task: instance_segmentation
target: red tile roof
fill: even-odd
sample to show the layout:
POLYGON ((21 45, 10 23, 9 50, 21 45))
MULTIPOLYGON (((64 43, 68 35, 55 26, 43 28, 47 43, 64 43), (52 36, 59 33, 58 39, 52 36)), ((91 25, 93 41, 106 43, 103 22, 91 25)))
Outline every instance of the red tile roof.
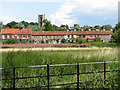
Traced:
POLYGON ((2 29, 1 32, 1 34, 31 34, 32 30, 33 29, 21 29, 23 30, 17 29, 2 29))
POLYGON ((32 35, 102 35, 100 34, 104 35, 108 35, 114 33, 111 31, 42 31, 44 32, 40 31, 32 31, 32 35))

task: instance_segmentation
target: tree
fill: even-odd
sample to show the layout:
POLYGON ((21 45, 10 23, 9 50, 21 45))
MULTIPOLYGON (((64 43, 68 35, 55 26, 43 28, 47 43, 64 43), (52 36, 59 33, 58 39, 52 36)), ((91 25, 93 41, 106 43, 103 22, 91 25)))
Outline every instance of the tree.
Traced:
POLYGON ((107 29, 112 29, 112 26, 110 25, 104 25, 100 28, 104 29, 109 30, 107 29))
POLYGON ((58 26, 54 25, 53 24, 53 29, 54 31, 58 31, 58 26))
POLYGON ((118 31, 114 31, 116 32, 112 34, 112 38, 116 43, 120 44, 120 29, 116 30, 118 31))
POLYGON ((6 27, 11 28, 16 28, 16 26, 18 23, 14 21, 13 21, 9 23, 7 23, 6 27))
POLYGON ((66 25, 61 24, 63 25, 59 26, 67 29, 69 29, 69 27, 66 23, 66 25))
POLYGON ((1 31, 3 24, 4 23, 0 22, 0 31, 1 31))
POLYGON ((29 23, 24 21, 21 21, 21 22, 25 27, 26 29, 28 27, 29 23))
POLYGON ((42 22, 46 23, 44 25, 44 31, 53 31, 53 27, 51 23, 51 22, 46 19, 42 22))
POLYGON ((94 26, 94 28, 98 29, 102 28, 98 25, 94 26))

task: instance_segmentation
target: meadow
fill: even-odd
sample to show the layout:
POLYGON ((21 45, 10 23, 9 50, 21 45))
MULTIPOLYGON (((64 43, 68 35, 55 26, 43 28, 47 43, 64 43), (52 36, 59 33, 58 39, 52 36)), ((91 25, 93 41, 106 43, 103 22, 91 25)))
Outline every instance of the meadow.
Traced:
MULTIPOLYGON (((48 65, 61 64, 69 64, 80 63, 95 62, 114 61, 118 61, 118 49, 116 48, 111 48, 113 49, 87 50, 83 50, 65 51, 30 51, 32 50, 27 51, 5 52, 2 53, 2 67, 17 67, 28 66, 43 65, 50 64, 48 65)), ((94 80, 92 86, 84 83, 79 85, 82 88, 91 88, 91 87, 96 88, 100 88, 107 87, 107 88, 116 87, 114 88, 118 87, 117 81, 115 80, 117 77, 117 73, 113 72, 111 75, 111 73, 107 73, 107 77, 105 78, 109 79, 109 80, 106 85, 106 86, 103 85, 103 81, 101 81, 103 78, 103 73, 96 73, 96 72, 105 69, 102 67, 105 65, 101 64, 97 64, 95 65, 81 65, 79 66, 80 70, 80 72, 84 72, 93 71, 95 72, 94 74, 89 74, 85 75, 83 74, 78 77, 80 77, 80 81, 84 82, 87 81, 94 80)), ((45 67, 43 68, 20 68, 16 69, 16 77, 23 77, 38 76, 42 76, 46 75, 46 69, 45 67)), ((16 80, 16 87, 29 87, 32 85, 33 87, 41 85, 45 85, 47 84, 47 80, 44 76, 43 78, 34 78, 21 80, 16 80)), ((76 73, 77 71, 76 66, 64 66, 60 67, 50 67, 50 75, 66 74, 71 73, 76 73)), ((77 77, 75 76, 77 75, 71 75, 69 76, 65 76, 51 77, 50 80, 50 84, 54 84, 69 83, 76 82, 77 77)), ((3 78, 11 78, 13 77, 13 73, 12 70, 4 70, 2 71, 3 75, 3 78)), ((118 63, 110 63, 112 64, 107 64, 106 69, 109 70, 117 70, 118 68, 118 63)), ((12 87, 12 85, 11 81, 3 81, 3 86, 4 88, 8 87, 12 87)), ((73 88, 77 86, 75 85, 68 85, 64 86, 54 87, 55 88, 64 88, 68 87, 73 88)))

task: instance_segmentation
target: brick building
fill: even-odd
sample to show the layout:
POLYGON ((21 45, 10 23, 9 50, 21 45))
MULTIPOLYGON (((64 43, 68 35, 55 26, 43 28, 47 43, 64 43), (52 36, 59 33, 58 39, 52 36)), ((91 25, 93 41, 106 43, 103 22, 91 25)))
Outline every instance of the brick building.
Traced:
POLYGON ((23 30, 17 29, 2 29, 1 32, 1 39, 3 40, 11 38, 15 38, 21 40, 19 41, 25 40, 26 41, 30 41, 31 39, 31 37, 32 29, 21 29, 23 30))
POLYGON ((57 43, 58 38, 59 39, 59 43, 60 43, 62 39, 66 39, 69 42, 71 42, 73 38, 77 38, 80 37, 86 40, 91 41, 95 41, 96 37, 99 37, 101 42, 109 42, 111 38, 111 34, 113 33, 112 30, 107 30, 103 31, 105 30, 89 31, 74 31, 76 30, 72 31, 68 31, 70 30, 64 31, 32 31, 32 29, 21 29, 23 30, 15 29, 2 29, 1 32, 1 39, 3 40, 11 38, 15 38, 20 40, 21 42, 22 40, 29 41, 33 40, 37 43, 41 43, 41 41, 47 42, 46 41, 46 40, 51 39, 53 43, 57 43))
POLYGON ((55 43, 58 38, 60 43, 63 38, 67 40, 69 42, 71 42, 72 38, 76 38, 80 37, 86 40, 91 41, 95 41, 96 37, 99 37, 101 42, 109 42, 111 37, 111 34, 114 32, 110 31, 103 31, 101 30, 97 31, 33 31, 32 34, 32 38, 35 42, 40 43, 42 39, 45 43, 47 41, 45 40, 52 39, 55 43))

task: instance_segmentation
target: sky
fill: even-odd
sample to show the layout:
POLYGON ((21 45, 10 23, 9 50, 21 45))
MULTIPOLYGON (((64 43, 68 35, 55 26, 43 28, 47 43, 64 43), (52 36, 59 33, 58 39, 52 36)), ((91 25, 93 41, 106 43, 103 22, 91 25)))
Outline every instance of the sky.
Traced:
POLYGON ((110 25, 114 26, 117 24, 118 20, 118 1, 120 0, 1 0, 0 3, 0 20, 5 24, 9 22, 14 21, 19 22, 25 20, 23 21, 34 22, 38 22, 38 15, 45 14, 45 16, 49 21, 50 19, 51 23, 59 26, 62 24, 67 24, 70 26, 74 26, 74 24, 79 24, 80 26, 89 25, 87 26, 103 25, 107 24, 106 25, 110 24, 110 25))

